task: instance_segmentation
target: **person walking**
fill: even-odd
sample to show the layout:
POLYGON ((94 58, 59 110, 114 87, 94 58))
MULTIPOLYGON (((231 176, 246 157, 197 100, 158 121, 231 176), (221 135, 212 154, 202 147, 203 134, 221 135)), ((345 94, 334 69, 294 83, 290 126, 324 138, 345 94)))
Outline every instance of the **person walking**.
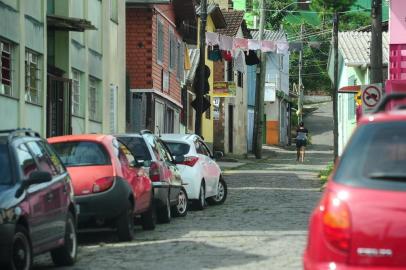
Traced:
POLYGON ((307 143, 308 129, 304 127, 304 122, 300 122, 299 125, 299 126, 296 131, 297 131, 296 143, 297 155, 297 161, 299 161, 300 160, 303 164, 304 160, 305 152, 305 148, 307 145, 307 143))

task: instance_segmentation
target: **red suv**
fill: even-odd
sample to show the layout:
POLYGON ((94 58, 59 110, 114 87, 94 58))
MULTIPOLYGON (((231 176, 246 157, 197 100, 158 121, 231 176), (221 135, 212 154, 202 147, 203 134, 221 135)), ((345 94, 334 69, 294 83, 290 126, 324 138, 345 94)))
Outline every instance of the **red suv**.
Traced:
POLYGON ((155 229, 156 215, 154 207, 151 181, 127 147, 113 136, 107 135, 90 134, 88 135, 72 135, 52 138, 48 139, 59 155, 71 175, 76 202, 80 208, 78 223, 79 227, 97 227, 106 226, 116 228, 120 241, 128 241, 133 239, 134 229, 134 218, 140 215, 143 229, 155 229))
POLYGON ((360 122, 330 178, 321 200, 311 216, 308 241, 304 256, 304 266, 305 270, 326 269, 406 269, 406 114, 406 110, 385 110, 386 105, 399 98, 406 99, 406 94, 388 95, 379 106, 376 113, 364 117, 360 122))
POLYGON ((50 251, 53 260, 56 265, 72 265, 76 262, 77 249, 76 226, 77 215, 70 178, 68 173, 57 155, 45 140, 41 139, 37 133, 27 129, 19 129, 17 130, 6 130, 0 131, 0 269, 8 268, 13 269, 30 269, 34 255, 50 251))

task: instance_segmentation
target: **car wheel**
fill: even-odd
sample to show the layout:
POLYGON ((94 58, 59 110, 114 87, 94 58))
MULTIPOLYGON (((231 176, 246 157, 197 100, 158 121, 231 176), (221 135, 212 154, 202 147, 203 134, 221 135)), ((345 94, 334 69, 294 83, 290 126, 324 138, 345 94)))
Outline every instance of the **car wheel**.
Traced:
POLYGON ((205 191, 204 182, 202 181, 199 194, 199 198, 198 199, 194 201, 194 205, 197 210, 203 210, 206 206, 206 201, 205 197, 206 195, 205 191))
POLYGON ((154 230, 156 226, 157 216, 155 204, 155 202, 152 195, 152 197, 149 209, 141 215, 141 224, 143 229, 146 230, 154 230))
POLYGON ((128 202, 127 208, 121 215, 118 219, 117 222, 117 230, 119 241, 129 241, 133 240, 134 236, 134 219, 132 203, 128 202))
POLYGON ((166 204, 162 207, 158 209, 157 214, 157 218, 159 223, 169 223, 171 219, 171 208, 169 198, 169 193, 168 196, 166 200, 166 204))
POLYGON ((13 237, 12 250, 10 265, 9 269, 16 270, 27 270, 31 269, 32 261, 32 252, 31 243, 28 234, 27 230, 21 225, 17 225, 15 233, 13 237))
POLYGON ((65 227, 64 245, 61 247, 51 251, 51 256, 53 261, 55 265, 60 266, 70 266, 74 264, 76 260, 77 254, 77 247, 78 249, 77 240, 77 233, 76 228, 75 221, 72 214, 69 211, 68 214, 67 219, 65 227))
POLYGON ((227 197, 227 185, 223 178, 223 177, 220 176, 219 182, 218 185, 218 190, 217 195, 212 197, 208 198, 208 203, 212 205, 219 205, 224 203, 227 197))
POLYGON ((188 209, 188 198, 186 192, 182 187, 179 192, 178 197, 177 205, 173 207, 173 211, 175 216, 178 217, 183 217, 187 215, 188 209))

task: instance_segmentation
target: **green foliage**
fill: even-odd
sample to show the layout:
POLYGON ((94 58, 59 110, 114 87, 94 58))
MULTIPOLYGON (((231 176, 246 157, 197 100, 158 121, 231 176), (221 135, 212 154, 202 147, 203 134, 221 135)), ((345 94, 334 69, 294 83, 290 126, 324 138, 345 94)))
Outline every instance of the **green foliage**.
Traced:
POLYGON ((334 164, 332 163, 330 163, 325 169, 319 172, 319 177, 322 183, 328 182, 327 181, 329 176, 332 172, 334 168, 334 164))
POLYGON ((331 12, 335 11, 340 12, 346 11, 350 9, 356 2, 356 0, 313 0, 311 5, 312 9, 320 11, 331 12))
POLYGON ((295 3, 297 2, 293 0, 287 0, 283 1, 279 0, 265 0, 266 18, 266 22, 265 29, 276 30, 278 30, 282 24, 286 15, 290 13, 288 12, 296 7, 295 3))

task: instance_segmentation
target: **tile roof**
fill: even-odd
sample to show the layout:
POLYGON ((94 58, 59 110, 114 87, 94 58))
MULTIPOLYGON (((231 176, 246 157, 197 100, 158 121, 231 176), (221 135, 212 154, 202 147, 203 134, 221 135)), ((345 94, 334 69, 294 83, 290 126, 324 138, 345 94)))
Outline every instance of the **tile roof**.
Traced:
MULTIPOLYGON (((370 47, 371 33, 364 31, 360 32, 352 31, 347 32, 339 32, 339 50, 344 60, 345 65, 350 66, 370 65, 370 47)), ((382 35, 383 64, 388 64, 389 49, 388 42, 389 37, 387 32, 383 32, 382 35)))
POLYGON ((244 18, 244 11, 238 11, 234 10, 226 11, 223 10, 222 12, 226 22, 227 26, 227 27, 223 29, 219 29, 217 32, 220 34, 232 37, 235 37, 237 34, 239 29, 242 25, 244 18))
MULTIPOLYGON (((211 16, 214 22, 217 29, 224 28, 226 27, 226 23, 223 14, 218 5, 211 3, 207 5, 207 14, 211 16)), ((200 16, 201 12, 201 6, 199 5, 197 6, 196 7, 196 12, 197 16, 200 16)))
MULTIPOLYGON (((264 33, 263 40, 272 41, 287 41, 287 39, 285 31, 281 30, 275 31, 268 30, 264 30, 264 33)), ((258 39, 259 37, 259 30, 251 30, 251 34, 253 39, 258 39)))

